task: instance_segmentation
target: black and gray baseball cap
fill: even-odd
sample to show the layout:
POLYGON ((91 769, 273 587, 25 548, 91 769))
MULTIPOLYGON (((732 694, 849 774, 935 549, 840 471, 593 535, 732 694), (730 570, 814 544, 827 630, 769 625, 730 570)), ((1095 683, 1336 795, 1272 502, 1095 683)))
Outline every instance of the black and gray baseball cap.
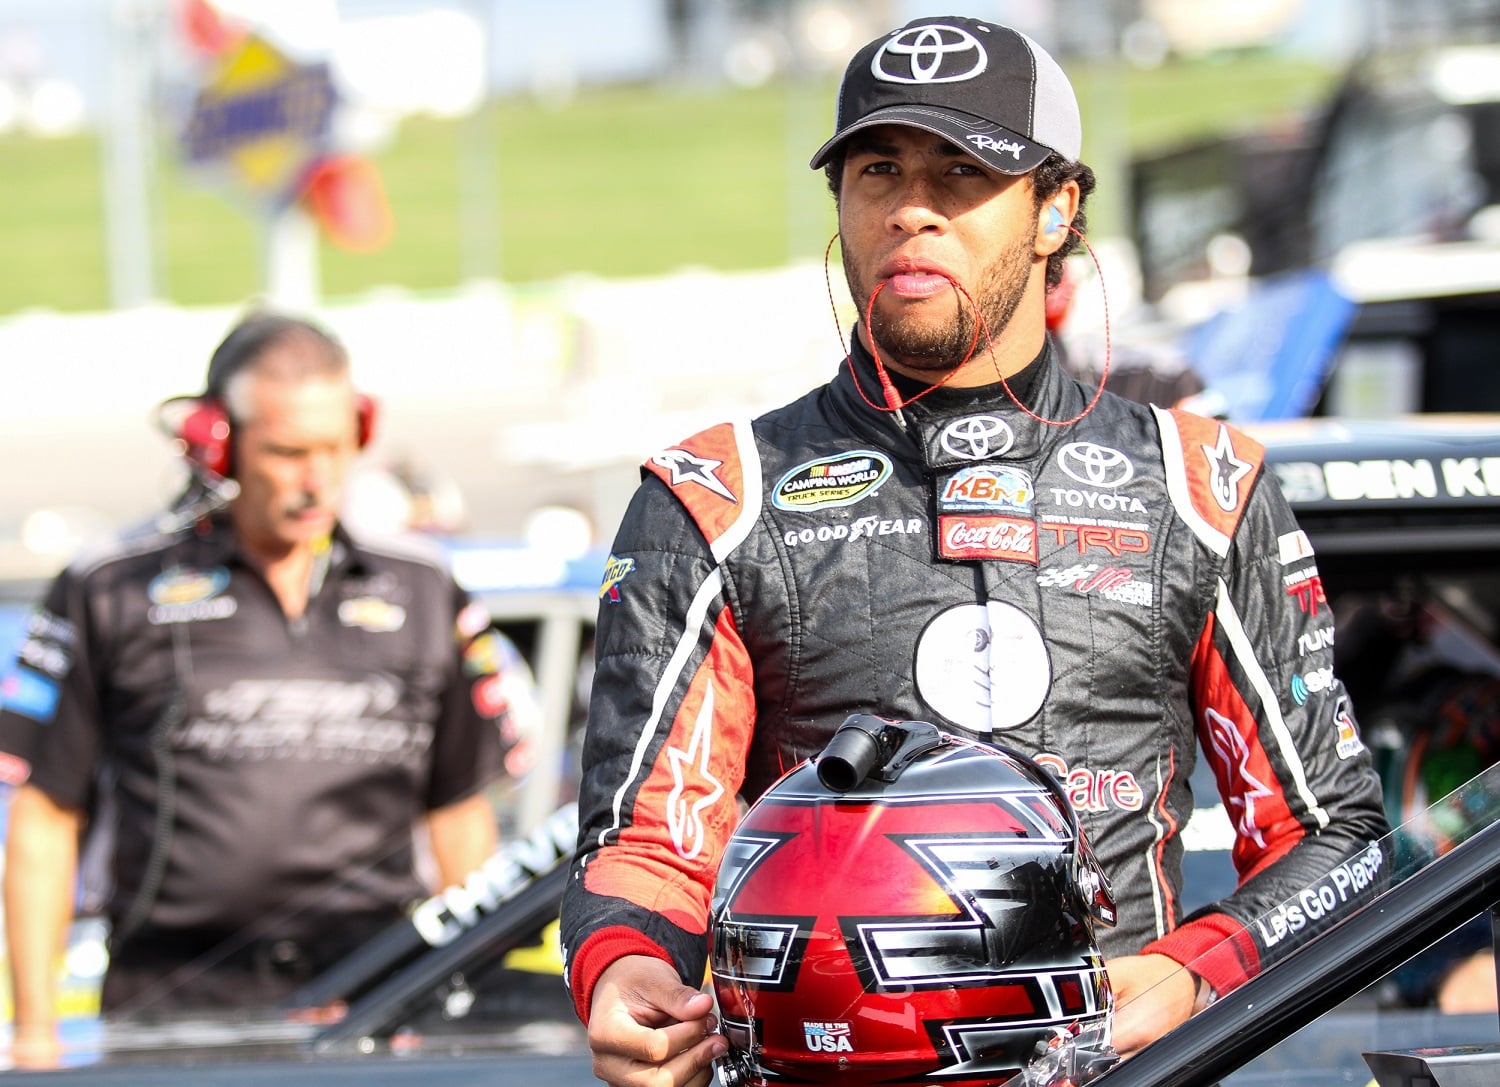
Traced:
POLYGON ((917 127, 952 141, 989 167, 1008 174, 1028 174, 1054 150, 1070 161, 1077 161, 1081 152, 1082 129, 1077 101, 1070 82, 1055 60, 1028 35, 992 22, 957 16, 921 18, 866 45, 850 60, 839 89, 833 137, 819 149, 809 165, 821 169, 843 141, 860 130, 885 123, 917 127))

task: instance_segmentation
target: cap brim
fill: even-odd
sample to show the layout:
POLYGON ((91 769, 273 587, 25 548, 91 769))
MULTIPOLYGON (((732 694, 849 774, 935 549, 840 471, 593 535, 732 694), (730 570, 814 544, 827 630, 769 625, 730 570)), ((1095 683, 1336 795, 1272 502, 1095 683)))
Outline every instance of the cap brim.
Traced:
POLYGON ((841 130, 821 147, 810 162, 811 169, 821 169, 840 145, 855 133, 874 126, 894 124, 918 128, 949 140, 985 166, 1002 173, 1016 175, 1029 173, 1048 157, 1052 149, 1001 126, 964 113, 929 106, 908 105, 888 107, 869 114, 841 130))

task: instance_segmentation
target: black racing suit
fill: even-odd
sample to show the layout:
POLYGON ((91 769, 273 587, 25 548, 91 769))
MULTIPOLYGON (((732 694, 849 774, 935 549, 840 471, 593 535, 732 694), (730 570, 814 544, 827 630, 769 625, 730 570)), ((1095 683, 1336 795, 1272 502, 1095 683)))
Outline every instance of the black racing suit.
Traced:
POLYGON ((113 812, 112 890, 104 906, 113 932, 104 1003, 111 1010, 181 965, 184 981, 152 1007, 273 1002, 358 942, 403 917, 403 908, 429 893, 413 867, 412 826, 426 811, 458 802, 499 777, 506 717, 502 656, 484 608, 471 602, 429 550, 357 542, 340 528, 322 557, 304 616, 288 620, 267 582, 242 558, 227 522, 219 520, 164 533, 147 532, 76 560, 57 578, 29 623, 14 673, 27 698, 7 699, 0 717, 0 749, 29 762, 29 781, 63 806, 90 813, 113 812))
POLYGON ((1234 987, 1318 918, 1340 914, 1370 895, 1385 867, 1376 840, 1386 831, 1378 781, 1332 666, 1331 619, 1310 549, 1252 439, 1211 419, 1145 407, 1107 394, 1081 419, 1092 392, 1065 376, 1047 348, 1023 375, 1023 402, 1052 426, 1020 411, 1001 388, 931 390, 896 416, 875 408, 880 386, 863 351, 828 384, 752 422, 718 425, 652 458, 616 538, 601 603, 580 809, 581 837, 561 927, 574 999, 585 1020, 597 976, 621 954, 667 958, 691 985, 703 979, 708 906, 722 849, 736 822, 736 794, 752 802, 783 772, 820 751, 850 711, 927 721, 1037 756, 1064 784, 1118 897, 1119 924, 1099 937, 1107 957, 1154 951, 1188 964, 1220 993, 1234 987), (1236 829, 1237 892, 1191 919, 1180 911, 1182 828, 1194 810, 1188 781, 1201 745, 1236 829), (1328 910, 1272 909, 1343 862, 1328 910))

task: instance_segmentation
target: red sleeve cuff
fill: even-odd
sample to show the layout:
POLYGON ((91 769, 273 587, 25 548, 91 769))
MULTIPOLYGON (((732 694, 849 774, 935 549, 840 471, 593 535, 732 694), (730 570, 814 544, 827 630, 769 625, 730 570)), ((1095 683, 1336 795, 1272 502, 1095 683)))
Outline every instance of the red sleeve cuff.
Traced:
POLYGON ((637 930, 626 926, 611 926, 596 931, 586 939, 573 956, 569 974, 570 986, 579 1020, 588 1025, 593 990, 600 976, 612 963, 628 955, 645 955, 658 958, 672 965, 672 959, 666 951, 637 930))
POLYGON ((1187 923, 1142 949, 1142 954, 1162 954, 1189 968, 1192 973, 1208 982, 1216 994, 1221 996, 1233 990, 1260 971, 1259 953, 1249 932, 1226 914, 1211 913, 1187 923))

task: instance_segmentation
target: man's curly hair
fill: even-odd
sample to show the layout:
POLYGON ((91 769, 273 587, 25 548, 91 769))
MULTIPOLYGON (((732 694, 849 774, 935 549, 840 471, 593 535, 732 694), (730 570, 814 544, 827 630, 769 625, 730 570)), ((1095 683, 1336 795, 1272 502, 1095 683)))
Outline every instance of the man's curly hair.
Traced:
MULTIPOLYGON (((1064 242, 1047 260, 1046 284, 1049 289, 1058 285, 1062 279, 1065 260, 1077 246, 1080 236, 1087 230, 1086 201, 1097 185, 1093 169, 1081 161, 1072 162, 1053 151, 1029 175, 1033 185, 1034 210, 1039 213, 1068 180, 1076 180, 1079 187, 1079 205, 1064 242)), ((823 167, 827 184, 837 207, 840 197, 840 186, 847 149, 840 147, 823 167)))

